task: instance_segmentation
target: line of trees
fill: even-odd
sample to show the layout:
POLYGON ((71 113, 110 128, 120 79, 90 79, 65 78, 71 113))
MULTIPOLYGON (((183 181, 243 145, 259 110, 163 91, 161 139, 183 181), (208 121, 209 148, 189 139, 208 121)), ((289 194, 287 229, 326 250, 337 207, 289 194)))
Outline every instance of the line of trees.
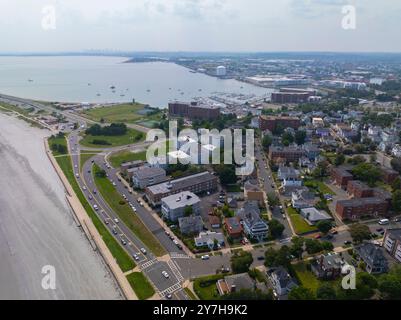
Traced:
POLYGON ((85 133, 90 135, 97 136, 119 136, 124 135, 128 132, 127 126, 123 123, 113 123, 108 126, 103 127, 98 124, 96 124, 87 129, 85 133))

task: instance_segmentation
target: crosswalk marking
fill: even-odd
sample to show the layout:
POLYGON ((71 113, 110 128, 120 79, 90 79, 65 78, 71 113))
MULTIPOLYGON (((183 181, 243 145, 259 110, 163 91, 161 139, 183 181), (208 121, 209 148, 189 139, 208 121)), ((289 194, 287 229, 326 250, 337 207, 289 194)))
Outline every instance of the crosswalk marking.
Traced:
POLYGON ((174 274, 177 278, 178 281, 180 282, 184 281, 184 278, 179 271, 175 264, 172 260, 168 260, 167 263, 170 268, 174 274))
POLYGON ((177 283, 172 286, 160 292, 160 295, 164 297, 165 296, 168 294, 170 294, 174 293, 174 292, 179 290, 182 289, 181 284, 179 283, 177 283))
POLYGON ((140 269, 143 270, 150 267, 151 266, 158 262, 158 260, 157 259, 154 259, 150 260, 140 265, 140 269))
POLYGON ((171 252, 173 253, 170 253, 171 258, 174 259, 190 259, 191 257, 186 254, 175 252, 171 252))

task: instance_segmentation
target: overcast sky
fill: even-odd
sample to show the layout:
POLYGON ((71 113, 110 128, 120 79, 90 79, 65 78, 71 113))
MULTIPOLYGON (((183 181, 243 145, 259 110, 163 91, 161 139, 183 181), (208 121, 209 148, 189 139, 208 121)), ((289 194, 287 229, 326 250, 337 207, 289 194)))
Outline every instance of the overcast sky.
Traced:
POLYGON ((381 51, 401 52, 401 0, 395 0, 57 0, 0 0, 0 52, 53 51, 75 51, 95 49, 129 50, 136 51, 381 51), (356 9, 356 29, 344 30, 341 25, 344 15, 341 8, 346 5, 354 5, 356 9), (43 21, 49 25, 42 10, 49 5, 54 6, 56 14, 55 29, 42 28, 43 21))

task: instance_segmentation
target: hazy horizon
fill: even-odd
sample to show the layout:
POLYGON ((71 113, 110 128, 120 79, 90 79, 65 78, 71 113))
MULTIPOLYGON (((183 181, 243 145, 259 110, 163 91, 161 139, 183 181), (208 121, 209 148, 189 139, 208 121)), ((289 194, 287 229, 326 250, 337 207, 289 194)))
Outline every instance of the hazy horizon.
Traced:
POLYGON ((34 2, 27 0, 0 0, 2 15, 0 22, 0 34, 2 38, 2 53, 39 53, 80 52, 89 50, 135 52, 236 52, 240 53, 281 52, 378 53, 401 53, 401 43, 399 39, 401 8, 401 2, 396 0, 388 0, 382 3, 372 0, 276 0, 117 0, 112 2, 105 0, 38 0, 34 2), (355 11, 354 28, 344 28, 343 21, 348 14, 343 11, 345 6, 352 6, 355 11))

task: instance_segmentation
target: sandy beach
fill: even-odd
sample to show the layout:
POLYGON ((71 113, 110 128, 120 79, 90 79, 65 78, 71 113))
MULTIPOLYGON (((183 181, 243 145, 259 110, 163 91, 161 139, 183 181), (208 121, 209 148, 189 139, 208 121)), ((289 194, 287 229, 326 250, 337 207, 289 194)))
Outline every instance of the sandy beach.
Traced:
POLYGON ((48 131, 30 127, 27 123, 4 114, 0 112, 0 299, 122 299, 115 283, 99 255, 92 248, 82 232, 76 225, 65 199, 64 189, 60 181, 44 151, 43 138, 49 135, 48 131), (43 276, 41 268, 46 265, 54 266, 56 271, 56 290, 44 290, 41 285, 43 276))

